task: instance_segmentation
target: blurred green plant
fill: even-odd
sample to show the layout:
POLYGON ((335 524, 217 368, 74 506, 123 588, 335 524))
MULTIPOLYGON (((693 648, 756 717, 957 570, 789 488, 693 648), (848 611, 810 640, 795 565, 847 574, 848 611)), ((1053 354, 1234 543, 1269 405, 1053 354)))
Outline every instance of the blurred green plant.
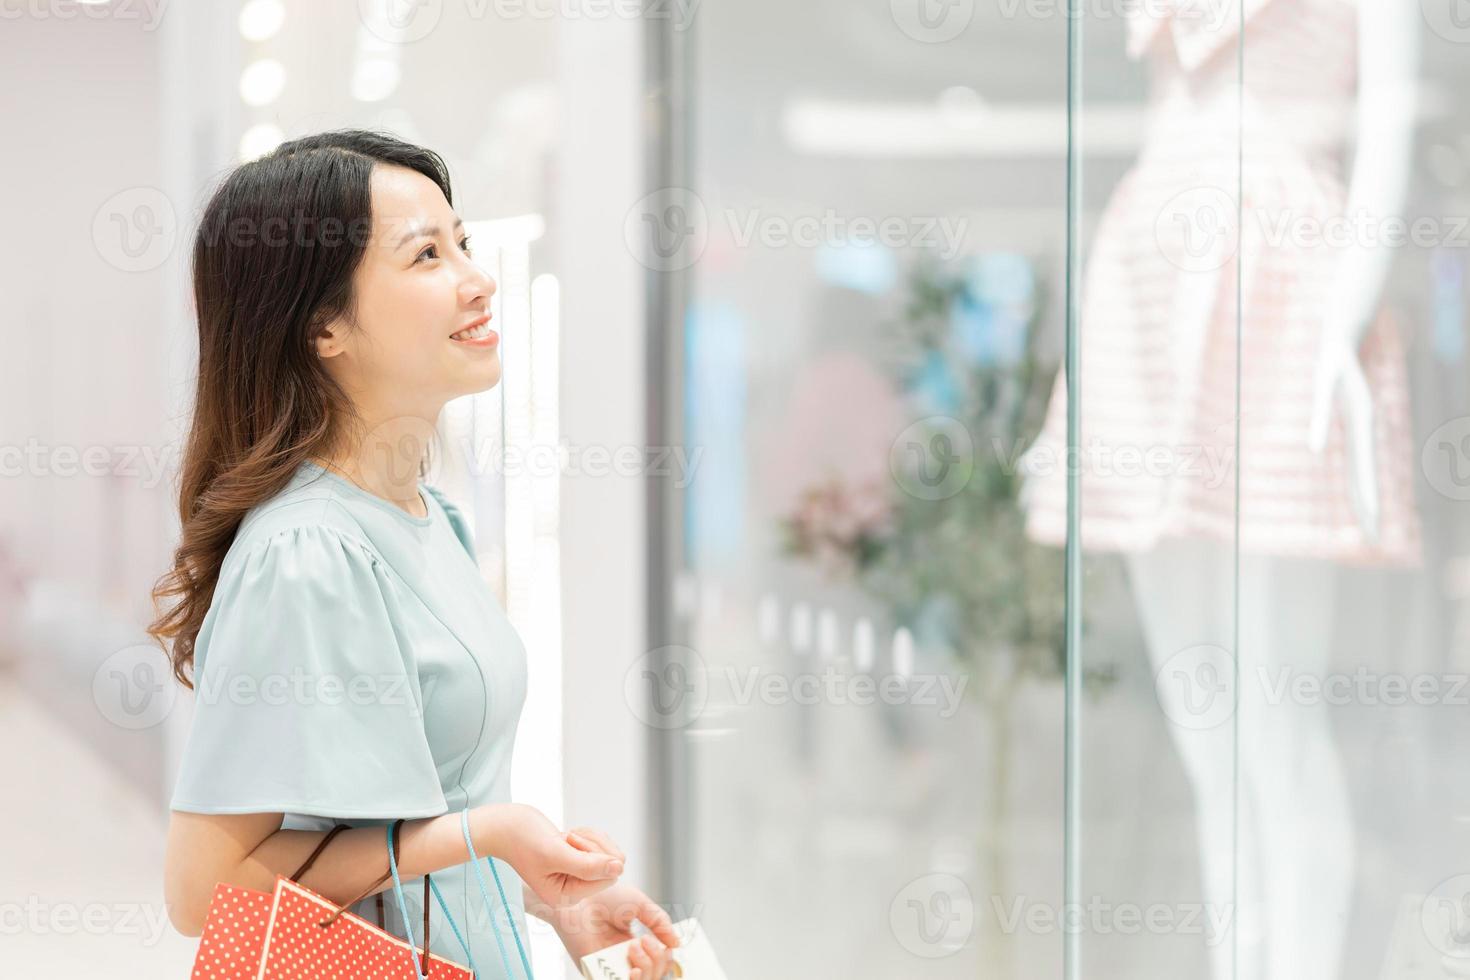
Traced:
POLYGON ((890 456, 890 480, 852 487, 833 480, 809 488, 781 525, 784 553, 818 563, 831 579, 848 579, 889 610, 895 625, 909 628, 917 644, 1001 675, 1058 676, 1065 668, 1065 610, 1062 555, 1057 549, 1035 543, 1026 535, 1021 455, 1041 429, 1059 363, 1044 358, 1039 328, 1044 291, 1030 259, 1011 253, 982 253, 948 263, 921 261, 911 269, 900 318, 884 325, 889 343, 879 365, 903 392, 915 421, 890 456), (932 466, 968 468, 968 475, 933 493, 932 466))

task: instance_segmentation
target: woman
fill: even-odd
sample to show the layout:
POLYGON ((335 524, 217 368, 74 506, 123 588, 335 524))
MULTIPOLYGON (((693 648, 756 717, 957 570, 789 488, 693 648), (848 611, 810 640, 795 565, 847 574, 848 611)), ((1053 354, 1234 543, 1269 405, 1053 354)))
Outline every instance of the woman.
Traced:
MULTIPOLYGON (((501 375, 497 335, 487 327, 495 282, 473 262, 439 155, 371 131, 339 131, 295 140, 233 171, 212 195, 195 240, 193 266, 200 358, 192 425, 181 468, 181 543, 153 598, 177 598, 149 629, 170 651, 177 680, 196 691, 195 713, 171 805, 164 888, 172 923, 186 935, 199 935, 217 881, 270 892, 277 874, 292 875, 336 823, 347 824, 300 879, 302 884, 370 919, 386 906, 385 928, 409 938, 392 896, 379 906, 387 865, 384 825, 401 818, 399 869, 404 880, 431 873, 481 970, 502 968, 498 943, 525 936, 525 909, 552 923, 573 959, 628 938, 635 918, 651 929, 629 954, 632 977, 653 980, 669 970, 676 940, 669 917, 639 890, 618 882, 624 856, 606 835, 584 827, 563 833, 535 809, 510 802, 510 758, 525 691, 525 649, 479 574, 464 518, 437 490, 421 481, 435 422, 446 401, 494 387, 501 375), (506 909, 484 910, 461 828, 465 810, 476 854, 503 859, 521 879, 506 909)), ((431 930, 432 951, 465 962, 452 930, 431 930)), ((422 905, 409 913, 415 941, 422 942, 422 905)))

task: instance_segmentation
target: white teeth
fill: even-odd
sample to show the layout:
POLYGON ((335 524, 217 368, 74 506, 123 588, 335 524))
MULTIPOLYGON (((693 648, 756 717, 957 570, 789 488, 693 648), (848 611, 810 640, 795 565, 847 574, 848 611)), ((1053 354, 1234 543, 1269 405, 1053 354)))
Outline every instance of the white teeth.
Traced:
POLYGON ((491 329, 488 322, 469 330, 459 332, 453 335, 451 339, 462 340, 468 340, 479 339, 488 336, 491 329))

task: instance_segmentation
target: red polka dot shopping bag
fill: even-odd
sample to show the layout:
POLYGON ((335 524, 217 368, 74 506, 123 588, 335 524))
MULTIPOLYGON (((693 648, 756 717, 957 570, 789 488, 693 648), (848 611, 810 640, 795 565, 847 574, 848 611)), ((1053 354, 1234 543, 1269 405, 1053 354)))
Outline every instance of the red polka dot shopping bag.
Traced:
MULTIPOLYGON (((392 876, 394 895, 404 922, 408 919, 397 864, 399 820, 387 828, 390 871, 344 907, 297 883, 331 839, 347 825, 335 825, 298 871, 290 877, 278 876, 272 894, 220 883, 213 893, 192 974, 193 980, 316 980, 351 977, 357 980, 473 980, 475 973, 467 945, 430 875, 424 875, 424 931, 422 949, 384 930, 383 893, 377 895, 377 926, 346 910, 392 876), (471 964, 468 968, 429 952, 429 895, 432 891, 471 964)), ((466 840, 483 895, 489 900, 468 831, 467 814, 461 814, 466 840)), ((527 980, 532 979, 524 948, 512 922, 511 927, 527 980)), ((487 858, 503 901, 505 895, 494 863, 487 858)), ((509 956, 496 935, 509 976, 509 956)))

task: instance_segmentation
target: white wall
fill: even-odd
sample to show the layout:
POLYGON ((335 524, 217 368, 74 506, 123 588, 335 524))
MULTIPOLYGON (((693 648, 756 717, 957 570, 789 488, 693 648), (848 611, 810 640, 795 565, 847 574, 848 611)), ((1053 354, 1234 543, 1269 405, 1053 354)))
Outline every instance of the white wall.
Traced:
MULTIPOLYGON (((643 446, 645 404, 643 271, 623 243, 624 216, 642 193, 641 23, 615 20, 564 22, 558 38, 558 85, 562 103, 554 225, 559 251, 556 266, 562 281, 561 423, 563 438, 578 447, 643 446)), ((564 480, 562 490, 562 539, 566 820, 604 828, 628 853, 629 880, 648 889, 649 858, 644 839, 648 816, 645 730, 623 700, 623 678, 628 667, 644 652, 645 566, 644 484, 641 478, 571 476, 564 480)))
MULTIPOLYGON (((10 447, 33 438, 47 449, 101 447, 112 453, 156 441, 165 408, 161 359, 162 276, 157 270, 128 271, 110 262, 111 251, 94 243, 93 222, 110 197, 130 189, 157 186, 160 174, 157 53, 159 36, 131 20, 51 17, 0 21, 0 116, 4 121, 5 164, 0 196, 7 232, 0 245, 0 324, 4 345, 4 384, 0 386, 0 441, 10 447)), ((157 534, 141 491, 95 476, 65 475, 58 466, 27 467, 19 478, 8 467, 0 485, 0 533, 10 535, 35 573, 59 577, 136 609, 134 586, 158 552, 147 553, 157 534)), ((104 236, 113 234, 104 214, 104 236)))

